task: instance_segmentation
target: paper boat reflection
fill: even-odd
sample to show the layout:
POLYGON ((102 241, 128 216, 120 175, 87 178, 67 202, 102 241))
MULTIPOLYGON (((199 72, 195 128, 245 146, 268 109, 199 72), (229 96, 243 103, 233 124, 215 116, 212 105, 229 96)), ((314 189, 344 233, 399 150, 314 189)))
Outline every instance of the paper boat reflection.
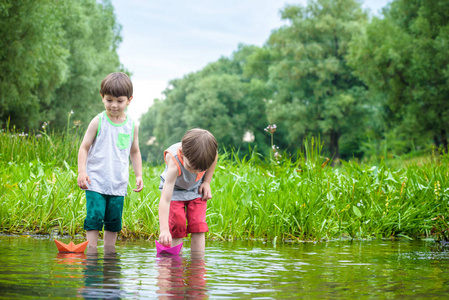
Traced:
POLYGON ((74 262, 79 260, 84 261, 87 257, 85 253, 76 253, 62 252, 58 252, 56 257, 59 259, 58 263, 61 264, 70 264, 74 262))
POLYGON ((173 247, 166 247, 162 245, 157 241, 155 241, 157 250, 157 254, 163 254, 178 255, 180 252, 182 248, 183 243, 173 247))
POLYGON ((55 242, 59 252, 74 253, 83 253, 85 250, 88 244, 88 241, 86 241, 77 245, 75 245, 72 241, 68 244, 65 244, 55 239, 55 242))

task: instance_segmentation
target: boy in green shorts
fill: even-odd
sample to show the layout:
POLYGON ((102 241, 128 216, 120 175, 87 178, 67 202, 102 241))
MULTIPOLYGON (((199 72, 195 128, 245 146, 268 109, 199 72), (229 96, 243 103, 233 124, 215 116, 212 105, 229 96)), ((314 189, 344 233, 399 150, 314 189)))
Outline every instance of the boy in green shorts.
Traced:
POLYGON ((122 227, 121 223, 124 199, 127 193, 127 187, 129 179, 129 156, 131 159, 136 178, 136 186, 135 192, 140 192, 143 188, 141 155, 138 143, 138 127, 125 112, 133 97, 133 84, 126 74, 118 72, 107 75, 101 83, 100 93, 106 110, 99 114, 91 121, 81 144, 78 155, 78 185, 81 189, 86 190, 86 203, 87 213, 84 225, 89 247, 97 247, 98 235, 104 224, 104 246, 114 246, 118 233, 122 227))

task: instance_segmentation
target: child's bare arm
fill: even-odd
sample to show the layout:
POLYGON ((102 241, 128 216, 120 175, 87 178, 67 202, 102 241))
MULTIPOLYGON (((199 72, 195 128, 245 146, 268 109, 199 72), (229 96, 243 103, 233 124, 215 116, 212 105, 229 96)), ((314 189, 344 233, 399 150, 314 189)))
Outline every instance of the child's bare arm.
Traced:
POLYGON ((79 150, 78 157, 78 186, 82 189, 88 189, 87 181, 90 185, 91 182, 89 177, 86 172, 87 156, 89 150, 96 136, 97 131, 99 123, 99 117, 97 116, 91 121, 85 134, 79 150))
POLYGON ((203 182, 199 188, 199 193, 203 195, 201 200, 208 200, 212 198, 212 194, 211 192, 210 185, 213 175, 217 163, 218 157, 218 153, 213 163, 209 169, 206 172, 203 179, 203 182))
POLYGON ((177 166, 174 162, 171 153, 166 153, 166 159, 168 166, 166 177, 162 191, 162 193, 159 205, 159 217, 160 231, 159 242, 164 245, 171 245, 172 239, 169 229, 169 217, 170 203, 173 192, 174 187, 178 174, 178 170, 177 166))
POLYGON ((133 141, 130 151, 130 156, 134 171, 136 178, 136 189, 132 190, 135 192, 139 192, 143 189, 142 168, 142 159, 140 150, 139 146, 138 135, 138 126, 136 125, 134 130, 134 134, 133 141))

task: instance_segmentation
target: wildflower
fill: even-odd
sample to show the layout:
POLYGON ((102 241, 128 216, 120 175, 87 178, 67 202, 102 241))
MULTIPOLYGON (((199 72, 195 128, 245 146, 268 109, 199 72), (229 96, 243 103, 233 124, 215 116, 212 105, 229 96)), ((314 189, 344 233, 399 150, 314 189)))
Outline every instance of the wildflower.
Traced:
POLYGON ((274 124, 270 125, 272 124, 269 125, 264 129, 265 131, 271 133, 269 134, 273 134, 276 130, 277 127, 276 124, 274 124))
POLYGON ((270 134, 271 136, 271 144, 272 152, 274 153, 274 157, 277 161, 278 165, 279 163, 279 161, 278 161, 281 157, 281 155, 276 151, 280 148, 278 146, 274 145, 273 140, 274 132, 275 132, 277 127, 276 124, 269 124, 264 130, 270 134))
POLYGON ((80 120, 76 120, 74 121, 73 122, 74 126, 76 127, 80 127, 82 123, 80 120))
POLYGON ((440 185, 439 181, 436 181, 435 183, 434 194, 438 197, 440 193, 439 194, 440 189, 440 185))
MULTIPOLYGON (((278 152, 276 151, 274 154, 275 159, 278 160, 283 156, 278 152)), ((279 164, 279 161, 278 162, 279 164)))
POLYGON ((254 133, 250 131, 246 131, 243 137, 243 141, 246 142, 254 142, 255 138, 254 133))
POLYGON ((70 113, 72 116, 74 114, 73 110, 71 110, 70 113))

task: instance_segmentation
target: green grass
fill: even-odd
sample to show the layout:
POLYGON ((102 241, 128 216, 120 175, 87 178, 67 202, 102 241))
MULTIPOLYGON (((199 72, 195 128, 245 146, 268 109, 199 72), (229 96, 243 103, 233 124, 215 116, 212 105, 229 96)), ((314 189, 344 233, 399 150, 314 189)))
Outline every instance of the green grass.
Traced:
MULTIPOLYGON (((339 238, 424 238, 447 239, 449 226, 446 219, 449 215, 449 158, 445 155, 412 162, 393 168, 381 163, 374 165, 366 165, 353 162, 344 162, 338 167, 324 166, 319 142, 309 142, 304 153, 298 153, 295 162, 284 154, 281 161, 271 161, 255 153, 240 160, 236 153, 222 150, 212 184, 213 199, 208 202, 207 220, 210 232, 206 235, 210 239, 265 239, 275 241, 329 240, 339 238)), ((13 130, 6 129, 0 133, 0 233, 37 233, 84 234, 85 201, 84 192, 77 187, 76 158, 81 137, 74 128, 61 134, 42 132, 42 137, 20 135, 13 130)), ((144 166, 144 190, 140 193, 131 192, 135 177, 130 177, 129 195, 125 199, 122 238, 156 238, 158 233, 159 176, 164 166, 152 167, 144 166)))

